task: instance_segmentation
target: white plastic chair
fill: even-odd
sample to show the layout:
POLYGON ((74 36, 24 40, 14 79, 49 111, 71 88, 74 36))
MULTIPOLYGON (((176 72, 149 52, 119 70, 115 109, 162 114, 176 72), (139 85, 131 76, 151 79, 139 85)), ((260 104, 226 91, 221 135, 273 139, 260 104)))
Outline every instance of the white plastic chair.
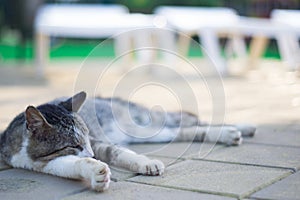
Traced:
POLYGON ((205 52, 215 64, 219 73, 223 75, 227 73, 226 61, 222 58, 221 54, 221 50, 218 39, 220 33, 231 33, 230 37, 234 51, 237 55, 245 57, 246 53, 246 47, 243 38, 239 37, 239 34, 232 32, 229 28, 237 25, 239 18, 235 10, 229 8, 207 7, 190 7, 168 6, 161 6, 155 9, 155 13, 162 16, 166 17, 168 24, 169 28, 174 29, 186 35, 179 38, 179 47, 181 52, 186 53, 187 49, 189 45, 188 37, 191 36, 198 35, 200 39, 205 52))
MULTIPOLYGON (((254 66, 255 63, 265 50, 268 38, 274 38, 277 40, 281 57, 287 64, 290 69, 294 69, 300 65, 299 41, 300 31, 300 10, 274 10, 271 15, 271 19, 244 17, 238 16, 235 10, 227 8, 214 8, 192 7, 163 6, 156 8, 155 13, 165 16, 167 18, 169 27, 190 36, 198 34, 201 40, 201 44, 208 55, 215 64, 220 74, 226 74, 227 71, 226 62, 221 55, 221 49, 217 39, 220 33, 229 34, 234 53, 239 57, 245 57, 247 54, 246 47, 243 38, 245 36, 249 36, 253 38, 250 48, 249 62, 249 66, 254 66)), ((179 48, 185 50, 182 52, 186 52, 188 45, 187 37, 180 37, 178 43, 180 44, 179 48)))
POLYGON ((287 26, 288 26, 288 31, 279 33, 277 37, 280 54, 282 58, 287 64, 290 69, 296 69, 300 67, 300 48, 299 44, 300 32, 300 10, 282 10, 276 9, 272 11, 271 16, 271 20, 274 22, 283 24, 287 26))
POLYGON ((280 35, 287 33, 290 31, 290 27, 287 26, 281 23, 276 22, 269 19, 262 18, 244 17, 240 17, 238 23, 234 26, 229 29, 233 31, 236 30, 242 35, 252 37, 252 40, 250 44, 250 53, 248 61, 248 69, 250 68, 254 68, 257 64, 257 62, 260 58, 264 52, 266 48, 267 42, 269 38, 275 38, 275 39, 280 35))

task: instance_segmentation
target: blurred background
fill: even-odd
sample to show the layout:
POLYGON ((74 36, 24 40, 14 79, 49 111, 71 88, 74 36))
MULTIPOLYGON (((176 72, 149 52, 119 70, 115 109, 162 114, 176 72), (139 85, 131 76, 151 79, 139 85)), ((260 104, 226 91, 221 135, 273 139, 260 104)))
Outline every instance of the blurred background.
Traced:
MULTIPOLYGON (((160 105, 167 110, 187 110, 201 115, 202 119, 209 121, 213 114, 214 106, 220 105, 222 109, 226 106, 226 122, 230 123, 243 122, 255 123, 272 130, 275 126, 281 130, 299 123, 300 95, 300 83, 296 72, 283 65, 278 38, 270 37, 261 37, 260 32, 263 28, 268 35, 278 28, 269 21, 273 9, 300 10, 300 0, 191 0, 187 1, 175 0, 162 0, 158 1, 146 0, 61 0, 52 1, 40 0, 0 0, 0 130, 4 128, 14 116, 28 105, 37 105, 60 96, 72 95, 78 90, 86 90, 90 95, 117 96, 142 103, 147 106, 160 105), (209 85, 203 74, 199 74, 183 57, 180 61, 163 62, 155 67, 154 73, 127 73, 123 65, 135 66, 143 66, 143 63, 131 63, 120 61, 115 62, 117 42, 128 43, 126 39, 122 38, 125 34, 110 40, 104 40, 108 37, 94 37, 84 30, 87 22, 83 21, 79 23, 82 28, 76 28, 64 37, 64 34, 56 35, 61 29, 54 30, 45 41, 45 36, 37 37, 34 30, 35 18, 40 8, 48 4, 61 5, 78 5, 81 10, 81 4, 102 5, 123 5, 130 14, 126 13, 126 19, 140 25, 149 21, 158 6, 177 6, 195 8, 212 8, 221 7, 235 9, 238 18, 248 17, 260 19, 249 26, 248 21, 241 26, 254 32, 254 36, 245 34, 241 39, 245 43, 247 58, 251 60, 251 44, 255 36, 258 40, 258 48, 254 49, 255 57, 263 57, 259 63, 251 62, 250 70, 246 70, 243 75, 231 76, 224 76, 222 81, 217 77, 219 85, 214 83, 209 85), (113 63, 117 72, 108 70, 104 77, 99 81, 100 73, 108 63, 113 63), (148 81, 152 83, 161 83, 148 87, 144 86, 142 81, 148 81), (212 92, 216 92, 221 96, 216 102, 212 97, 212 92), (36 49, 36 38, 39 38, 39 50, 36 49), (36 62, 36 53, 38 51, 41 59, 36 62), (84 37, 77 37, 72 33, 84 34, 84 37), (163 73, 162 65, 170 67, 163 73), (275 114, 269 111, 274 109, 278 110, 275 114), (45 75, 36 69, 45 70, 45 75), (189 91, 183 88, 189 84, 189 91), (39 69, 36 63, 44 66, 39 69), (121 90, 115 89, 122 84, 121 90), (132 13, 141 13, 144 15, 136 15, 132 13), (97 47, 101 41, 103 46, 97 47), (195 104, 190 102, 195 99, 195 104), (42 78, 37 76, 46 75, 42 78)), ((183 49, 187 48, 186 55, 189 61, 204 66, 209 66, 201 61, 205 56, 197 41, 206 42, 200 38, 205 35, 212 52, 217 58, 222 57, 217 65, 233 66, 228 57, 224 56, 229 37, 219 37, 211 38, 212 33, 200 36, 197 31, 185 37, 191 36, 194 41, 189 43, 177 37, 175 41, 182 44, 183 49), (215 50, 216 40, 220 47, 215 50)), ((282 44, 286 51, 295 46, 291 63, 300 65, 299 40, 299 34, 290 42, 289 32, 284 32, 282 44)), ((185 27, 189 22, 198 21, 193 19, 194 15, 179 19, 175 14, 174 22, 185 27)), ((95 22, 107 27, 116 32, 110 25, 114 17, 108 13, 108 17, 95 22)), ((56 15, 48 11, 50 19, 41 17, 46 23, 51 23, 56 15)), ((61 12, 58 18, 53 21, 58 24, 68 17, 61 12)), ((148 34, 147 30, 141 34, 132 37, 143 43, 143 36, 148 34)), ((159 18, 155 18, 158 26, 162 26, 166 23, 159 18)), ((68 14, 70 25, 76 27, 77 21, 73 21, 68 14)), ((241 69, 245 62, 235 62, 236 67, 241 69)), ((47 34, 48 26, 39 25, 47 34)), ((217 20, 216 31, 223 21, 217 20)), ((203 22, 215 16, 204 17, 203 22)), ((122 22, 124 15, 117 19, 122 22)), ((170 39, 169 35, 162 40, 170 39)), ((296 23, 300 20, 294 17, 296 23)), ((123 26, 117 21, 117 25, 123 26)), ((236 52, 241 53, 238 48, 236 52)))
MULTIPOLYGON (((225 194, 229 197, 233 197, 234 193, 224 193, 229 183, 238 180, 232 188, 238 191, 245 191, 247 195, 281 179, 291 173, 291 169, 298 174, 296 182, 268 192, 273 194, 275 190, 283 196, 291 192, 292 197, 280 197, 275 199, 299 199, 300 110, 300 0, 54 0, 0 0, 0 132, 4 130, 16 115, 25 110, 28 105, 37 106, 61 96, 70 96, 79 91, 85 90, 89 96, 120 97, 143 105, 152 109, 158 108, 164 111, 187 111, 199 115, 201 120, 210 123, 223 124, 248 123, 257 125, 257 133, 254 138, 244 140, 240 148, 221 148, 216 144, 218 164, 224 161, 235 163, 238 167, 226 167, 228 172, 216 173, 222 168, 212 168, 208 175, 216 174, 216 179, 208 188, 199 190, 214 194, 225 194), (250 177, 255 179, 232 179, 234 169, 242 177, 250 177), (112 13, 108 9, 111 4, 121 6, 116 8, 121 14, 112 13), (135 43, 134 57, 124 52, 129 51, 130 43, 135 43), (180 6, 172 10, 156 10, 162 6, 180 6), (285 171, 280 175, 269 166, 285 171), (152 60, 153 49, 159 51, 152 60), (259 170, 250 169, 260 165, 264 167, 259 170), (128 28, 139 28, 141 29, 127 32, 128 28), (241 168, 240 162, 246 164, 248 168, 241 168), (284 9, 282 12, 273 13, 277 9, 284 9), (266 179, 268 175, 275 174, 271 179, 266 179), (106 40, 116 33, 117 37, 106 40), (127 57, 135 58, 128 62, 127 57), (118 31, 125 31, 121 35, 118 31), (123 53, 124 57, 117 57, 123 53)), ((153 145, 148 148, 144 145, 140 149, 157 153, 158 146, 153 145)), ((172 151, 166 158, 176 157, 176 162, 181 160, 172 151)), ((182 152, 183 146, 173 146, 175 151, 182 152)), ((177 181, 187 180, 190 184, 193 179, 181 178, 177 181)), ((201 175, 200 182, 207 179, 201 175)), ((158 159, 164 158, 163 153, 158 159)), ((238 198, 246 197, 239 194, 238 198)), ((268 197, 262 199, 273 199, 268 197)))
MULTIPOLYGON (((191 0, 187 1, 173 0, 162 0, 158 1, 144 0, 57 0, 0 0, 0 65, 7 61, 22 61, 31 62, 34 56, 33 25, 35 16, 38 8, 43 4, 51 3, 60 4, 122 4, 126 6, 131 13, 142 13, 151 14, 156 7, 163 5, 219 7, 226 7, 233 8, 242 16, 269 18, 272 9, 300 9, 300 0, 210 0, 191 0)), ((50 59, 82 58, 86 57, 93 48, 99 44, 99 39, 91 39, 63 38, 51 38, 50 59)), ((264 53, 264 58, 271 58, 280 59, 277 46, 273 40, 268 43, 267 49, 264 53)), ((100 53, 95 56, 99 57, 113 57, 114 53, 113 44, 110 44, 100 53)), ((197 51, 197 48, 191 46, 188 53, 189 56, 201 56, 201 52, 197 51)))

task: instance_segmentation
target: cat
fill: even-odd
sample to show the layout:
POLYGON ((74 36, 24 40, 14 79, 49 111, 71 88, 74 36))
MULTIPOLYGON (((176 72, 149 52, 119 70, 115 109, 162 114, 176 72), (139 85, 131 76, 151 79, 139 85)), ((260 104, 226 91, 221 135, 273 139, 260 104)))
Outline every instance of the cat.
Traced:
POLYGON ((164 165, 160 160, 151 159, 120 146, 127 143, 133 143, 183 141, 206 141, 223 143, 227 145, 240 145, 243 136, 253 136, 255 132, 255 127, 250 125, 226 126, 208 126, 202 123, 196 115, 186 112, 171 112, 151 111, 141 105, 116 98, 86 98, 86 92, 81 92, 69 98, 59 98, 37 107, 28 106, 24 112, 15 117, 2 134, 0 140, 0 152, 2 160, 13 167, 27 169, 67 178, 88 180, 92 189, 99 191, 106 190, 109 186, 111 173, 108 165, 126 169, 139 174, 152 176, 161 175, 164 171, 164 165))

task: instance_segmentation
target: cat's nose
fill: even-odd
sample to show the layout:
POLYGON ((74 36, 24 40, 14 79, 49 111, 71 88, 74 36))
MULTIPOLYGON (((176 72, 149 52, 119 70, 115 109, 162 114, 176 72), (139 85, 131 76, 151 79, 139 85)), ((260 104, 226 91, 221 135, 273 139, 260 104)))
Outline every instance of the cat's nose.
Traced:
POLYGON ((88 150, 89 149, 83 149, 79 154, 80 157, 92 157, 93 158, 94 157, 94 153, 93 152, 88 150))

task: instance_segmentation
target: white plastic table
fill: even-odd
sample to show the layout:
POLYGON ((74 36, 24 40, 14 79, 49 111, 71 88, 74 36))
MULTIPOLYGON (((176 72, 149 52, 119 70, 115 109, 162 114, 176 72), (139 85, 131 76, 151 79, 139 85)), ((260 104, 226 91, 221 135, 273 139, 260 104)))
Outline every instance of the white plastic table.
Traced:
POLYGON ((128 38, 128 34, 121 34, 120 33, 125 32, 130 30, 139 29, 137 32, 131 32, 139 35, 130 35, 135 41, 137 46, 146 46, 148 45, 151 32, 146 29, 143 32, 143 28, 152 28, 156 27, 154 24, 154 16, 141 14, 129 14, 126 7, 119 5, 96 5, 68 4, 64 5, 60 4, 42 6, 38 12, 35 23, 36 41, 36 67, 37 75, 41 77, 44 76, 44 69, 47 62, 47 58, 49 57, 49 36, 85 38, 107 38, 117 34, 120 36, 115 37, 117 52, 121 53, 129 49, 130 43, 128 38))

